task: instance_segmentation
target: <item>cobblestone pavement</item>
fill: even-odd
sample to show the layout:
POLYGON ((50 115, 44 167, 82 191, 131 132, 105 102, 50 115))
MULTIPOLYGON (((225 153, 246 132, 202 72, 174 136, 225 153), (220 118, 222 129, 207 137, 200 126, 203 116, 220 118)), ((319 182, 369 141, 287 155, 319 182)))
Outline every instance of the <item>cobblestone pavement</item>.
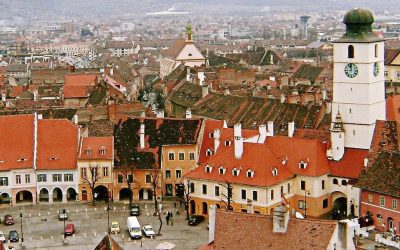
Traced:
MULTIPOLYGON (((0 217, 3 219, 5 214, 10 214, 14 217, 15 224, 11 226, 6 226, 0 223, 0 231, 6 234, 7 239, 10 230, 17 230, 21 239, 21 226, 20 213, 24 214, 22 220, 24 241, 21 248, 21 243, 7 243, 6 246, 11 245, 18 249, 94 249, 105 235, 107 231, 107 204, 103 203, 98 203, 95 208, 91 204, 71 203, 64 204, 58 203, 49 204, 6 206, 0 208, 0 217), (74 236, 67 237, 68 244, 64 244, 63 235, 64 222, 58 219, 58 210, 64 208, 69 211, 69 217, 65 224, 72 223, 75 225, 76 232, 74 236)), ((206 221, 196 226, 189 226, 185 218, 185 212, 183 208, 175 208, 173 202, 163 202, 163 212, 169 211, 173 211, 174 217, 174 226, 166 225, 165 214, 162 215, 163 225, 162 224, 161 236, 157 236, 153 239, 143 237, 142 240, 131 240, 128 233, 126 225, 126 219, 129 215, 128 206, 122 203, 110 203, 110 225, 112 221, 118 221, 121 227, 121 234, 111 236, 125 249, 154 249, 160 243, 166 241, 173 243, 178 247, 173 249, 196 249, 201 245, 207 242, 208 236, 207 223, 206 221), (175 214, 177 209, 180 215, 175 214)), ((154 211, 154 203, 140 203, 141 213, 138 218, 141 225, 151 224, 156 234, 160 224, 158 217, 152 215, 154 211)))

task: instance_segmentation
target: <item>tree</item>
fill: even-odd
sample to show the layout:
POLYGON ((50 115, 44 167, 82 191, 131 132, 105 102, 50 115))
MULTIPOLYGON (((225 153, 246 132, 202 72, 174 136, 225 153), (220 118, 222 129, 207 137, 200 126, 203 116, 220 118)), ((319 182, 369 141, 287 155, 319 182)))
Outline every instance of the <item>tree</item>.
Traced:
MULTIPOLYGON (((134 163, 130 163, 129 166, 121 171, 123 176, 123 181, 127 183, 128 188, 129 192, 129 208, 133 207, 132 206, 132 202, 133 196, 132 186, 135 182, 134 177, 134 171, 136 168, 136 164, 134 163)), ((139 160, 139 158, 131 158, 131 160, 135 161, 139 160)))
POLYGON ((225 197, 226 201, 225 200, 221 200, 226 204, 226 209, 229 210, 233 210, 233 206, 232 208, 231 203, 233 202, 232 197, 232 190, 233 188, 231 183, 226 181, 222 184, 220 183, 219 185, 226 188, 227 191, 225 195, 225 193, 221 193, 222 196, 225 197))
POLYGON ((165 105, 165 101, 163 96, 162 93, 158 93, 156 97, 156 100, 155 101, 159 110, 160 108, 161 110, 164 109, 165 105))
POLYGON ((160 182, 161 177, 159 168, 151 170, 153 171, 151 175, 151 182, 153 194, 154 200, 154 215, 157 215, 158 211, 158 206, 157 193, 157 189, 161 187, 160 182))
POLYGON ((192 183, 191 180, 186 180, 184 184, 184 190, 183 196, 179 197, 180 199, 184 204, 185 205, 186 217, 187 221, 189 218, 189 205, 191 200, 191 193, 193 193, 193 189, 191 187, 192 183))
POLYGON ((100 172, 100 168, 98 164, 97 164, 93 166, 89 166, 89 176, 86 171, 85 169, 83 173, 82 172, 82 177, 84 181, 88 184, 91 190, 92 194, 92 202, 94 206, 96 205, 95 202, 95 191, 94 193, 95 186, 98 181, 101 177, 100 172))

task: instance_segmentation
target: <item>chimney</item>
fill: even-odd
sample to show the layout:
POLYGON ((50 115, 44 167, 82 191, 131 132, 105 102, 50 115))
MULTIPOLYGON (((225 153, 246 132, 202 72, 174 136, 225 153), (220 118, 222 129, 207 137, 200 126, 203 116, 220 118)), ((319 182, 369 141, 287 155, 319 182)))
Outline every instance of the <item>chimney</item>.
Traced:
POLYGON ((205 78, 205 76, 204 72, 198 72, 199 85, 202 86, 203 86, 205 78))
POLYGON ((208 85, 202 85, 202 98, 206 97, 209 93, 209 90, 208 85))
POLYGON ((325 110, 325 114, 331 114, 332 110, 331 112, 332 107, 332 103, 328 101, 325 102, 326 109, 325 110))
POLYGON ((145 117, 146 115, 144 110, 141 110, 140 115, 140 117, 145 117))
POLYGON ((186 68, 187 69, 186 76, 186 81, 190 82, 191 81, 190 68, 188 65, 186 68))
POLYGON ((267 124, 267 128, 268 128, 267 132, 267 136, 274 136, 274 132, 273 121, 268 121, 267 124))
POLYGON ((113 67, 111 67, 109 71, 110 73, 109 72, 110 76, 113 76, 113 67))
POLYGON ((288 124, 288 137, 293 137, 295 129, 295 125, 294 121, 290 122, 288 124))
POLYGON ((140 132, 139 130, 140 138, 140 149, 144 149, 145 147, 145 124, 142 122, 141 121, 140 128, 140 132))
POLYGON ((274 208, 273 213, 273 233, 286 233, 287 231, 288 224, 289 220, 289 212, 284 206, 280 205, 280 206, 274 208))
POLYGON ((241 129, 241 123, 238 123, 234 125, 234 136, 236 137, 240 137, 242 136, 241 129))
POLYGON ((75 125, 78 125, 78 120, 79 122, 78 116, 76 113, 73 117, 73 121, 75 125))
POLYGON ((156 118, 164 118, 164 110, 160 109, 158 110, 157 111, 156 118))
POLYGON ((280 99, 280 103, 284 103, 285 102, 285 98, 284 94, 281 94, 280 99))
POLYGON ((37 119, 39 120, 43 119, 43 115, 41 114, 37 114, 37 119))
POLYGON ((38 90, 34 90, 33 93, 34 102, 35 101, 39 100, 38 99, 38 90))
POLYGON ((215 205, 211 205, 209 208, 209 238, 208 243, 210 243, 214 242, 215 229, 216 213, 216 207, 215 205))
POLYGON ((234 136, 234 153, 235 158, 240 159, 243 153, 243 137, 239 136, 234 136))
POLYGON ((260 126, 259 124, 259 136, 258 143, 264 143, 267 135, 267 126, 265 124, 261 124, 260 126))
POLYGON ((187 119, 191 119, 192 117, 192 113, 190 108, 188 108, 187 110, 186 108, 185 117, 187 119))
POLYGON ((4 103, 5 102, 7 101, 6 94, 7 93, 2 93, 1 95, 1 99, 4 103))
POLYGON ((364 165, 363 163, 364 167, 367 167, 369 162, 369 161, 368 157, 365 157, 364 160, 364 165))
POLYGON ((323 90, 322 88, 322 98, 323 100, 327 100, 327 91, 325 87, 323 90))
POLYGON ((214 132, 214 152, 216 153, 219 147, 220 143, 220 129, 215 129, 214 132))

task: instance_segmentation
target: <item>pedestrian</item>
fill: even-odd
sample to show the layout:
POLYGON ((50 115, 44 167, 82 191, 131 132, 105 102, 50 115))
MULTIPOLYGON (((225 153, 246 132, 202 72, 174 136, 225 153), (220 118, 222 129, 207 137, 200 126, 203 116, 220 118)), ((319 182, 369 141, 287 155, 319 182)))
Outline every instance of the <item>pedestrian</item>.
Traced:
POLYGON ((171 222, 171 226, 173 226, 173 218, 171 216, 170 220, 171 222))
POLYGON ((166 222, 168 226, 169 225, 169 221, 170 219, 169 214, 167 214, 166 218, 166 222))

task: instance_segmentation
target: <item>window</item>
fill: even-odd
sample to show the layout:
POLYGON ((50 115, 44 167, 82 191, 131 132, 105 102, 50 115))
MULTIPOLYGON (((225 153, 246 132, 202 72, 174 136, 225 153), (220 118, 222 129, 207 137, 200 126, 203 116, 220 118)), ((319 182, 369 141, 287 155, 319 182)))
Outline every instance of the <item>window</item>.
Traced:
POLYGON ((278 175, 278 171, 277 168, 274 168, 272 171, 273 176, 277 176, 278 175))
POLYGON ((253 201, 257 201, 258 199, 258 192, 257 191, 253 191, 253 201))
POLYGON ((271 200, 275 199, 274 198, 274 190, 271 190, 270 195, 271 200))
POLYGON ((249 169, 250 170, 247 170, 246 174, 247 178, 253 178, 254 174, 254 171, 253 171, 249 169))
POLYGON ((207 156, 211 156, 213 153, 214 152, 210 149, 207 149, 206 154, 207 156))
POLYGON ((325 188, 325 182, 323 179, 321 182, 321 187, 323 191, 325 188))
POLYGON ((327 208, 328 206, 328 199, 324 199, 323 202, 323 208, 327 208))
POLYGON ((21 184, 21 175, 16 175, 16 184, 21 184))
POLYGON ((375 44, 375 57, 378 57, 378 46, 379 45, 375 44))
POLYGON ((287 188, 288 192, 287 190, 288 194, 289 194, 291 190, 290 189, 290 183, 287 184, 287 188))
POLYGON ((209 134, 209 138, 213 138, 214 136, 213 132, 210 132, 209 134))
POLYGON ((207 194, 207 186, 208 185, 204 184, 202 186, 202 194, 207 194))
POLYGON ((353 45, 349 45, 348 48, 348 58, 354 58, 354 46, 353 45))
POLYGON ((60 174, 53 174, 53 182, 61 182, 62 180, 62 175, 60 174))
POLYGON ((380 196, 380 206, 385 206, 385 198, 382 196, 380 196))
POLYGON ((298 204, 299 209, 305 209, 306 207, 305 201, 304 200, 300 200, 299 199, 298 204))
POLYGON ((103 175, 104 177, 108 177, 109 173, 108 172, 108 167, 103 167, 103 175))
POLYGON ((351 115, 351 109, 350 107, 349 112, 351 115))
POLYGON ((8 177, 0 177, 0 186, 8 186, 8 177))
POLYGON ((306 169, 308 163, 304 162, 305 161, 300 161, 299 164, 299 168, 302 169, 306 169))
POLYGON ((215 191, 214 189, 215 193, 215 196, 219 196, 219 186, 215 186, 215 191))
POLYGON ((37 177, 37 181, 40 182, 47 182, 47 178, 46 174, 38 174, 37 177))
POLYGON ((174 160, 174 153, 169 153, 169 160, 174 160))
POLYGON ((211 173, 212 171, 212 166, 206 165, 205 168, 205 172, 207 173, 211 173))
POLYGON ((30 174, 25 174, 25 183, 30 183, 30 174))
POLYGON ((150 174, 146 174, 145 178, 145 182, 147 183, 151 183, 151 179, 152 179, 150 174))
POLYGON ((189 153, 189 159, 191 160, 195 160, 195 154, 193 153, 189 153))
POLYGON ((336 184, 337 186, 338 182, 338 181, 335 177, 333 180, 333 184, 336 184))
POLYGON ((118 180, 118 183, 123 183, 123 175, 119 174, 118 174, 117 178, 118 178, 117 182, 118 180))
POLYGON ((346 180, 342 180, 341 183, 342 185, 347 186, 347 181, 346 180))
POLYGON ((393 209, 397 209, 398 205, 398 201, 395 199, 393 199, 392 202, 392 207, 393 209))
POLYGON ((185 156, 185 154, 183 153, 179 153, 179 160, 184 160, 185 156))
POLYGON ((225 174, 226 169, 222 167, 219 167, 218 171, 219 173, 219 174, 223 175, 221 174, 225 174))
POLYGON ((128 175, 127 176, 127 180, 129 183, 133 183, 133 176, 134 175, 130 174, 128 175))
POLYGON ((388 71, 384 71, 384 76, 387 77, 388 77, 389 73, 388 75, 388 71))
POLYGON ((373 195, 372 194, 368 194, 368 201, 369 203, 373 203, 373 195))
POLYGON ((83 167, 81 170, 81 177, 83 178, 87 177, 87 171, 86 167, 83 167))
POLYGON ((86 149, 85 152, 86 156, 90 156, 91 154, 91 149, 86 149))
POLYGON ((241 199, 245 200, 247 197, 246 198, 247 194, 247 191, 243 189, 241 191, 241 199))
POLYGON ((238 176, 240 172, 240 170, 235 168, 232 170, 232 175, 234 176, 238 176))
POLYGON ((171 170, 166 170, 165 174, 165 178, 167 179, 171 178, 171 170))
POLYGON ((106 153, 106 152, 105 148, 101 148, 100 151, 100 155, 104 156, 106 153))
POLYGON ((181 178, 182 174, 181 170, 176 170, 176 178, 181 178))
POLYGON ((64 174, 64 181, 68 182, 72 182, 73 180, 73 174, 64 174))
POLYGON ((397 71, 396 74, 397 78, 400 78, 400 71, 397 71))
POLYGON ((190 193, 194 193, 195 191, 195 184, 194 183, 190 183, 190 193))
POLYGON ((301 181, 300 185, 301 183, 301 190, 305 190, 306 188, 306 182, 305 181, 301 181))
POLYGON ((284 187, 282 185, 280 188, 280 194, 283 195, 284 191, 284 187))
POLYGON ((231 141, 230 140, 226 140, 225 142, 225 146, 230 146, 231 145, 231 141))

